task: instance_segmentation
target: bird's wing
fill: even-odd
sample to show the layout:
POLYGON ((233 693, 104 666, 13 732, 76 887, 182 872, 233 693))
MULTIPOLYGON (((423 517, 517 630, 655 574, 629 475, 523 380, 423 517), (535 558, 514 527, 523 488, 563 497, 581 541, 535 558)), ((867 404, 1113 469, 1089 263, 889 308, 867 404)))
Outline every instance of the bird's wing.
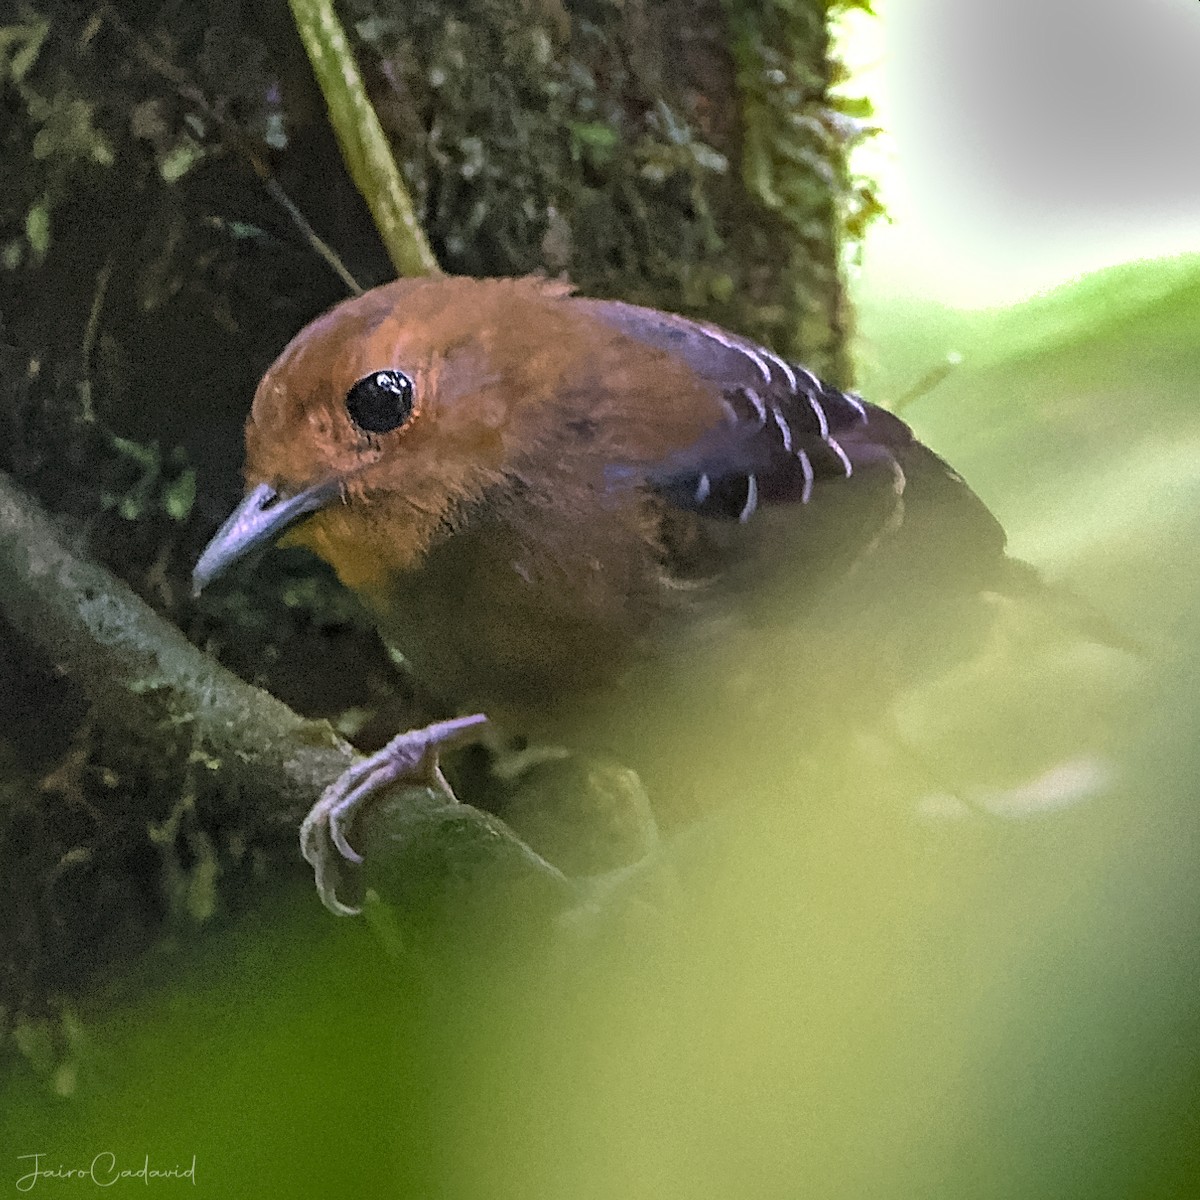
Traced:
POLYGON ((894 495, 895 503, 876 507, 876 519, 894 530, 905 524, 936 527, 937 539, 968 546, 985 557, 1002 556, 1005 539, 1001 525, 952 468, 915 438, 905 422, 854 394, 825 384, 806 368, 786 362, 768 349, 712 325, 622 302, 578 299, 591 315, 626 335, 683 359, 696 374, 717 387, 723 399, 727 419, 692 445, 678 449, 647 472, 644 479, 677 507, 711 518, 748 522, 762 506, 808 504, 826 481, 858 480, 849 490, 894 495))
POLYGON ((874 464, 893 464, 897 453, 914 441, 905 423, 854 395, 826 385, 805 368, 791 365, 767 349, 711 325, 621 302, 583 300, 592 315, 625 334, 683 359, 697 374, 721 391, 727 420, 691 446, 681 448, 655 468, 650 480, 681 506, 712 517, 748 520, 759 504, 796 502, 809 503, 818 480, 851 477, 856 469, 874 464))

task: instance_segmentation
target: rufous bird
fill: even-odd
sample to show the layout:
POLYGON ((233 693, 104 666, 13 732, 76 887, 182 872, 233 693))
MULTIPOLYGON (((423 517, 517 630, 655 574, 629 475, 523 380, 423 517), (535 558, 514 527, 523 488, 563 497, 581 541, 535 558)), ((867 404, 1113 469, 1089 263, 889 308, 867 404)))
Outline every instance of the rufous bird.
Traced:
MULTIPOLYGON (((714 326, 626 303, 578 297, 566 285, 542 279, 401 279, 340 304, 299 332, 258 386, 246 428, 246 497, 210 543, 194 569, 197 591, 247 552, 284 534, 326 560, 371 609, 385 641, 398 648, 450 719, 399 738, 333 785, 306 820, 301 839, 326 904, 347 911, 334 894, 336 856, 358 860, 348 835, 352 813, 379 786, 407 774, 443 782, 436 762, 439 746, 475 733, 485 719, 533 739, 576 739, 588 713, 621 712, 631 745, 645 722, 646 680, 706 659, 717 664, 704 687, 731 685, 745 659, 721 652, 751 625, 785 632, 761 638, 757 669, 784 671, 801 662, 809 695, 819 697, 823 677, 903 658, 856 595, 884 586, 883 606, 899 610, 899 597, 969 597, 998 584, 1011 569, 1000 525, 960 478, 896 417, 752 342, 714 326), (806 641, 805 620, 831 597, 857 631, 833 657, 828 641, 806 641), (894 567, 881 586, 864 563, 894 567), (855 641, 866 648, 857 659, 844 648, 855 641)), ((940 638, 938 615, 926 612, 928 631, 940 638)))

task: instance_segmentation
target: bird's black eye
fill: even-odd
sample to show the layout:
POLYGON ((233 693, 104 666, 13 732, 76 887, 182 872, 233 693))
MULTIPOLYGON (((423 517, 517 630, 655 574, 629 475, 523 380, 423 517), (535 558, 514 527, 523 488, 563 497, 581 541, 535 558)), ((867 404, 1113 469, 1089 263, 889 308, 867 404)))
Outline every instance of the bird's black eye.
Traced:
POLYGON ((374 372, 357 381, 346 394, 346 407, 350 418, 357 427, 368 433, 386 433, 404 424, 412 414, 414 401, 413 381, 403 372, 394 368, 374 372))

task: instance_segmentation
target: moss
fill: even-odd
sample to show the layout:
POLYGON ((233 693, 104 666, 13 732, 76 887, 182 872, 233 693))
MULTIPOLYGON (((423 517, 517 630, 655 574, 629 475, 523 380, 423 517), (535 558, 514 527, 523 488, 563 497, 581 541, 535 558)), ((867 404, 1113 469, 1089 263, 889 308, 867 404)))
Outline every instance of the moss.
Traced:
POLYGON ((762 314, 776 345, 845 385, 852 378, 848 350, 849 316, 841 277, 847 250, 860 240, 869 221, 881 211, 869 181, 852 177, 847 159, 852 148, 870 129, 862 121, 870 113, 868 102, 839 97, 834 90, 845 74, 833 57, 830 36, 831 5, 793 0, 725 0, 740 96, 743 126, 742 181, 762 215, 752 237, 771 237, 779 250, 771 291, 779 299, 776 311, 762 314))
POLYGON ((847 176, 846 155, 859 130, 830 91, 838 72, 830 57, 825 5, 799 3, 502 5, 490 0, 463 0, 451 6, 424 4, 383 18, 372 0, 356 0, 357 30, 374 58, 380 107, 401 150, 406 173, 443 266, 459 274, 565 271, 582 290, 685 311, 728 323, 845 379, 845 307, 840 275, 844 243, 861 234, 868 194, 847 176))

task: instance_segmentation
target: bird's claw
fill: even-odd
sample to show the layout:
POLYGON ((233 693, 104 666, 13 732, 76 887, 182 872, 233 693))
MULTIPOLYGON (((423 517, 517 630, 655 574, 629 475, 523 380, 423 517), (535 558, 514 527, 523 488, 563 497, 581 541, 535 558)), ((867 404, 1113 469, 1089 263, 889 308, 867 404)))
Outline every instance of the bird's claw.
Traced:
POLYGON ((324 905, 337 915, 354 915, 361 910, 343 903, 337 896, 340 859, 360 866, 364 860, 348 841, 347 831, 354 816, 368 798, 402 779, 434 786, 452 802, 458 802, 440 769, 439 755, 446 747, 475 738, 488 719, 482 713, 443 721, 398 735, 380 750, 348 768, 323 793, 300 826, 300 845, 303 857, 313 867, 317 890, 324 905))

